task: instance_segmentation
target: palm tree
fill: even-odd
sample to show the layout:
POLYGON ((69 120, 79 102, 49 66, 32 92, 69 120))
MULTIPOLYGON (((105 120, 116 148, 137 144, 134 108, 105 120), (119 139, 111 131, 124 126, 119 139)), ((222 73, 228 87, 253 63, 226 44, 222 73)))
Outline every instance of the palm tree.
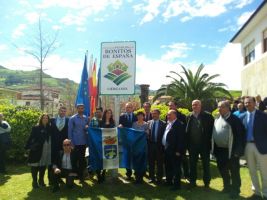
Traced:
POLYGON ((183 71, 181 72, 184 76, 174 71, 170 71, 171 75, 165 76, 172 79, 171 83, 166 85, 162 85, 160 89, 156 93, 154 100, 161 96, 166 95, 172 96, 175 100, 179 102, 182 106, 186 108, 191 109, 191 103, 194 99, 198 99, 202 101, 202 104, 206 106, 210 106, 214 105, 216 98, 226 97, 232 98, 232 97, 229 91, 225 89, 226 85, 223 83, 216 83, 211 81, 220 75, 219 74, 211 75, 205 73, 201 73, 204 68, 204 64, 201 64, 195 73, 181 65, 183 71))

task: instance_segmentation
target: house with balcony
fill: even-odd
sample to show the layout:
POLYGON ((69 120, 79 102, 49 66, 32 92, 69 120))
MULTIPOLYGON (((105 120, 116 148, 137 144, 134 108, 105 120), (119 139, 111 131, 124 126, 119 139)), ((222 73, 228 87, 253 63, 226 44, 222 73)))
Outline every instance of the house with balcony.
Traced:
POLYGON ((243 60, 243 66, 241 74, 241 78, 242 96, 246 95, 255 96, 259 94, 263 97, 267 97, 267 1, 263 0, 263 1, 257 9, 240 29, 233 37, 230 41, 232 43, 241 44, 241 48, 243 60))

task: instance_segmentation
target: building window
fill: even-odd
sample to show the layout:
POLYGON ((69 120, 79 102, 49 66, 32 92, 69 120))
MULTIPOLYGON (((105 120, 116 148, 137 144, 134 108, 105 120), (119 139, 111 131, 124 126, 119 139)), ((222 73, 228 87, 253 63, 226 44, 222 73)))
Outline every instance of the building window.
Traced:
POLYGON ((244 63, 245 65, 249 63, 254 60, 255 60, 255 45, 253 40, 252 42, 250 42, 246 47, 245 45, 244 51, 244 55, 245 55, 244 59, 244 63))
POLYGON ((263 53, 267 52, 267 30, 266 28, 263 32, 263 53))

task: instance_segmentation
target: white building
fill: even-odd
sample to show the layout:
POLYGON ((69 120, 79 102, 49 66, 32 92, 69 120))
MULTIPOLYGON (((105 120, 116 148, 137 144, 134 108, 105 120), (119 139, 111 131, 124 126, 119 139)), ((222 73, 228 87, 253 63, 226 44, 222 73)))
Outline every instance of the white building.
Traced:
POLYGON ((267 0, 263 0, 261 4, 257 9, 231 40, 230 42, 235 43, 240 43, 242 52, 243 60, 244 65, 241 74, 241 79, 242 95, 248 95, 255 96, 259 94, 263 97, 267 97, 267 0))
MULTIPOLYGON (((63 104, 60 99, 59 94, 60 92, 57 90, 49 88, 44 88, 44 112, 45 112, 53 116, 53 115, 57 113, 60 106, 63 104)), ((17 105, 26 106, 30 106, 38 108, 40 108, 40 89, 38 88, 29 88, 22 91, 20 96, 17 100, 17 105)))

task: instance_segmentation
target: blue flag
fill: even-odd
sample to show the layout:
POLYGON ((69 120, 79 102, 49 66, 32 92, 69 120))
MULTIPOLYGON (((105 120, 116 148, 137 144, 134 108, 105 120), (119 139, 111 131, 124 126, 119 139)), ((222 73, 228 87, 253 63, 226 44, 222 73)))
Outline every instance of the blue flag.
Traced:
POLYGON ((84 106, 84 115, 88 116, 90 115, 89 90, 88 79, 87 62, 87 55, 85 55, 85 57, 83 69, 81 79, 78 90, 76 98, 75 106, 80 105, 78 104, 83 104, 84 106))
POLYGON ((122 168, 126 168, 133 169, 137 172, 145 172, 147 163, 147 147, 146 134, 145 132, 127 128, 109 128, 105 129, 95 128, 89 128, 88 135, 89 139, 89 159, 90 167, 94 170, 107 169, 122 168))
POLYGON ((114 169, 119 168, 119 148, 118 141, 119 141, 118 137, 117 128, 94 128, 90 127, 88 131, 89 156, 89 160, 90 168, 95 171, 95 170, 106 169, 114 169))
POLYGON ((143 131, 138 131, 134 129, 130 128, 118 128, 119 140, 122 146, 122 156, 120 164, 121 169, 122 168, 133 169, 137 172, 145 172, 147 164, 147 146, 146 133, 143 131))

